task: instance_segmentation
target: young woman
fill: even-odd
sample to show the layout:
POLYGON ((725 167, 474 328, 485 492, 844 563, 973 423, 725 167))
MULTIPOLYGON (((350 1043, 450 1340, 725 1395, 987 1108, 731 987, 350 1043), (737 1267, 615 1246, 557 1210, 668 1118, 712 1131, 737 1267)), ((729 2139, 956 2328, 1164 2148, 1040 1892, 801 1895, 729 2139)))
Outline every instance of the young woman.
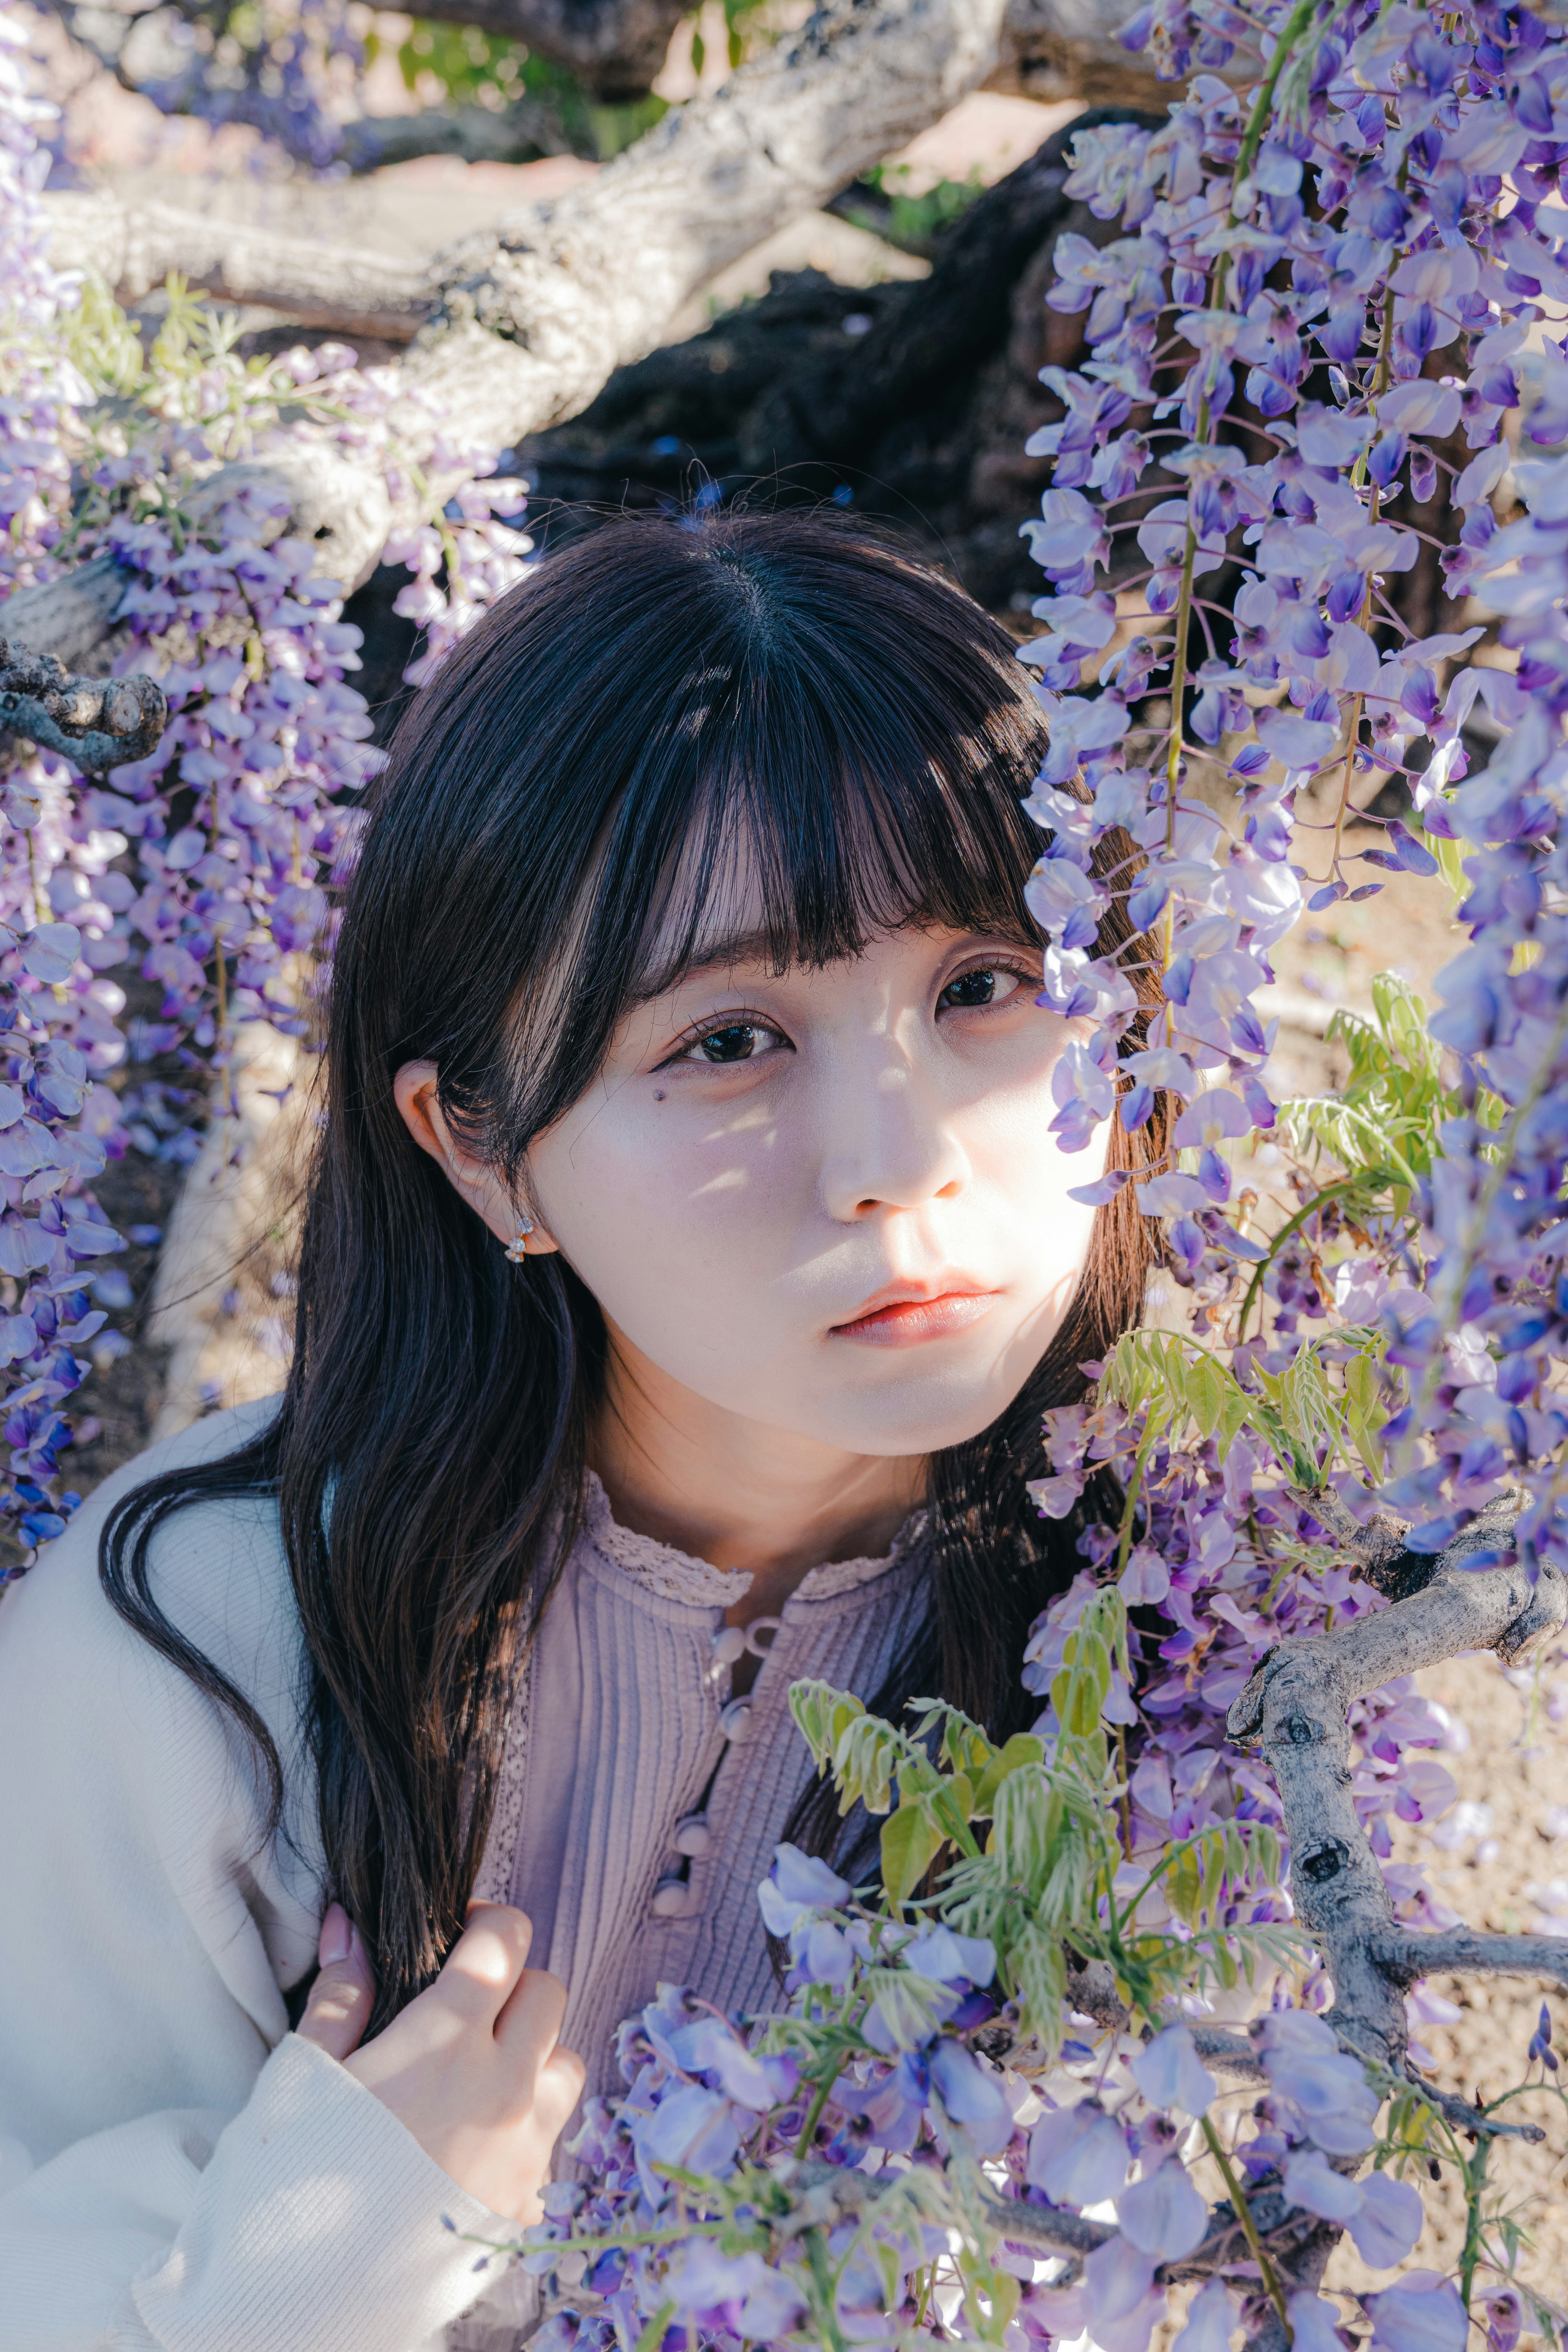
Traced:
POLYGON ((1004 633, 934 573, 819 520, 627 523, 558 555, 479 627, 414 706, 376 800, 335 954, 322 1122, 299 1282, 297 1353, 282 1398, 211 1418, 106 1483, 0 1613, 0 2346, 4 2352, 388 2352, 516 2343, 527 2306, 475 2273, 473 2244, 529 2216, 580 2089, 612 2087, 614 2026, 671 1979, 736 2012, 767 2008, 774 1985, 754 1891, 782 1835, 833 1845, 785 1701, 793 1679, 826 1676, 888 1711, 938 1690, 1005 1734, 1033 1712, 1017 1679, 1025 1628, 1076 1567, 1071 1537, 1029 1509, 1043 1407, 1066 1401, 1141 1303, 1147 1248, 1129 1189, 1096 1213, 1069 1198, 1105 1161, 1057 1148, 1052 1080, 1070 1024, 1035 1003, 1039 952, 1022 893, 1040 837, 1023 814, 1043 726, 1004 633))

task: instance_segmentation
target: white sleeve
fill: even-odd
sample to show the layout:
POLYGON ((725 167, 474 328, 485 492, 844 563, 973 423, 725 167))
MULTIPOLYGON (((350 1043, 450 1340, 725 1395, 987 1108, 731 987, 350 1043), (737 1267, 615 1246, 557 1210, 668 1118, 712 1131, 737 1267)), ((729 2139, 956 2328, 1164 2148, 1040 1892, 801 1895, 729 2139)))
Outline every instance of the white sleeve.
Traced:
POLYGON ((240 2113, 163 2110, 75 2143, 0 2197, 0 2345, 5 2352, 429 2352, 483 2286, 474 2266, 505 2226, 448 2179, 378 2099, 315 2046, 289 2033, 265 2063, 240 2113))
POLYGON ((289 2032, 283 1988, 300 1980, 313 1956, 320 1902, 297 1731, 297 1619, 268 1506, 209 1503, 178 1515, 155 1539, 155 1590, 163 1607, 258 1704, 284 1752, 293 1835, 264 1840, 255 1771, 229 1718, 116 1616, 99 1587, 95 1550, 108 1494, 93 1499, 0 1606, 0 2352, 426 2352, 487 2283, 473 2266, 506 2226, 456 2186, 381 2104, 336 2063, 289 2032))

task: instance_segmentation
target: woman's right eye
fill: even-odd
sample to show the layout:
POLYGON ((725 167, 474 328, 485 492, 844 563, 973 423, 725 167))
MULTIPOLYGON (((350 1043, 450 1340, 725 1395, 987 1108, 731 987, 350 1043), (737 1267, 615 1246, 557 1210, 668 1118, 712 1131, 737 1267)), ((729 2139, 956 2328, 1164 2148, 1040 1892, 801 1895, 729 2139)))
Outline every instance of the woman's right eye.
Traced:
POLYGON ((679 1059, 718 1065, 729 1065, 754 1058, 773 1045, 785 1043, 781 1034, 756 1022, 731 1024, 704 1034, 685 1050, 679 1059))

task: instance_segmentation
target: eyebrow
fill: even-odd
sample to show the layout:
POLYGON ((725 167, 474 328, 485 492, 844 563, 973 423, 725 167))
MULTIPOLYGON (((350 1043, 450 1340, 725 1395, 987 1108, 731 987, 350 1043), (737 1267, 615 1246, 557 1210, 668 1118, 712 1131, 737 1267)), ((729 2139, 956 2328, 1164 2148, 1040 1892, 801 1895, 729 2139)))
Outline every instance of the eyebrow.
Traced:
MULTIPOLYGON (((712 973, 748 964, 763 964, 778 973, 786 966, 778 962, 778 941, 765 926, 721 937, 689 961, 657 970, 637 991, 633 1003, 651 1003, 689 982, 701 980, 712 973)), ((1037 949, 1040 939, 1025 935, 1022 924, 1014 944, 1026 950, 1037 949)), ((1007 932, 1000 928, 991 932, 977 928, 975 937, 1007 938, 1007 932)), ((900 929, 918 927, 913 919, 900 929)))
POLYGON ((777 966, 777 940, 764 926, 719 939, 692 959, 675 966, 658 967, 637 989, 635 1002, 650 1003, 689 982, 701 979, 713 972, 752 962, 777 966))

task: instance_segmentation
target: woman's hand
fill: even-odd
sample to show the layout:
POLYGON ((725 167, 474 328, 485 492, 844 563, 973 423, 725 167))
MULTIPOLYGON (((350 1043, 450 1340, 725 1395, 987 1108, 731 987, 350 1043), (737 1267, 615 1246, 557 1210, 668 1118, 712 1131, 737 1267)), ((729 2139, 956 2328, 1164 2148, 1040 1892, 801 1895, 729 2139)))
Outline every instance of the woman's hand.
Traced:
POLYGON ((525 2223, 541 2218, 540 2196, 555 2141, 581 2095, 585 2070, 576 2054, 556 2045, 567 1996, 557 1978, 525 1965, 532 1934, 530 1920, 513 1906, 476 1903, 438 1978, 370 2042, 358 2047, 374 1998, 374 1979, 362 1938, 335 1903, 322 1920, 321 1969, 298 2032, 341 2062, 395 2114, 447 2175, 494 2212, 525 2223))

